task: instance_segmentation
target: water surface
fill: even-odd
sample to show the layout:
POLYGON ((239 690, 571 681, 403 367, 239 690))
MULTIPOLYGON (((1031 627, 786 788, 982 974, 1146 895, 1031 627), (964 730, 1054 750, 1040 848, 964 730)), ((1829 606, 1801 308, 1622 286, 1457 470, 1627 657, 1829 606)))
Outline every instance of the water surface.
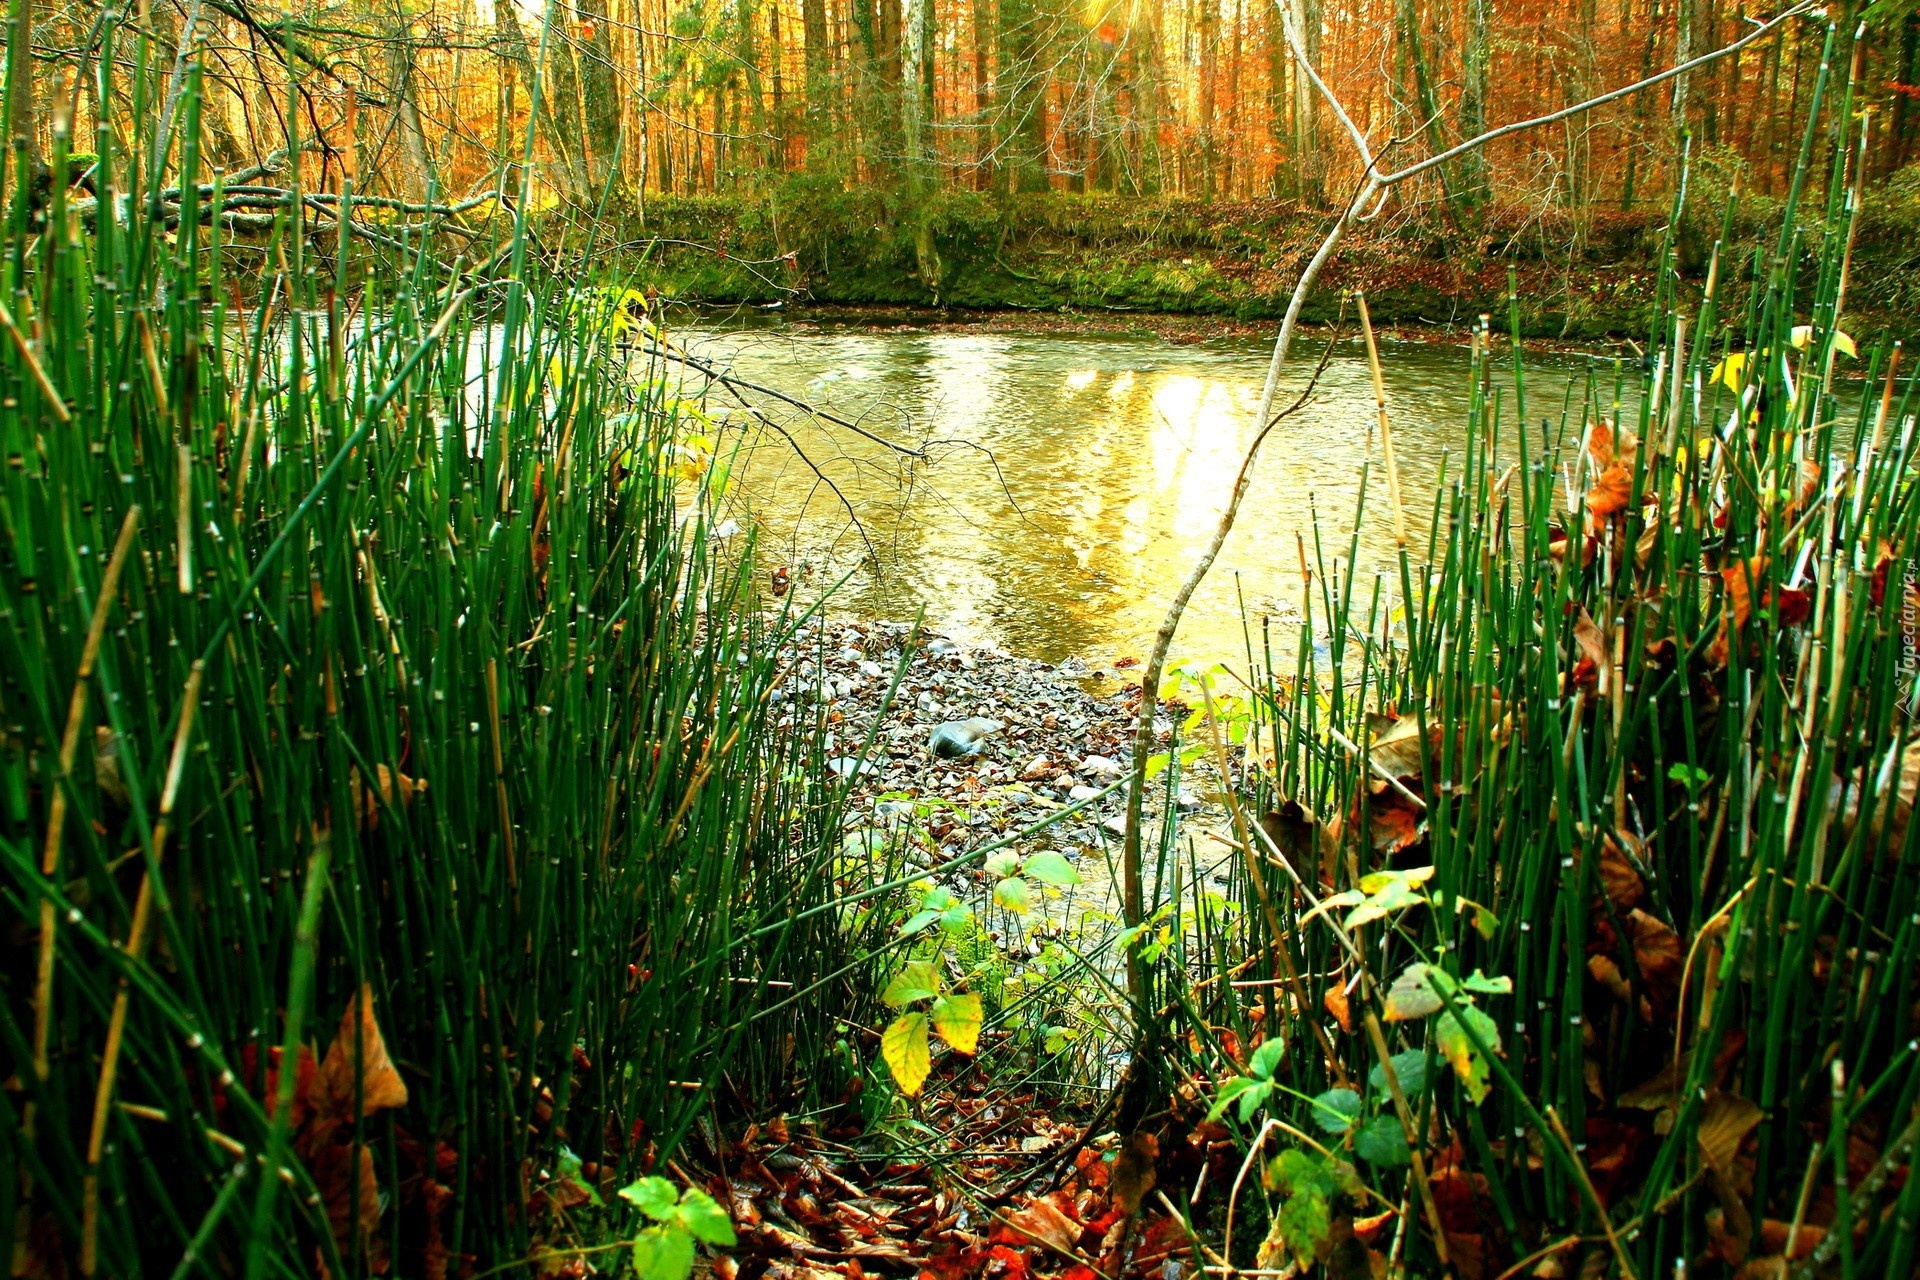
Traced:
MULTIPOLYGON (((774 405, 766 413, 779 430, 751 432, 737 488, 760 527, 765 565, 787 566, 804 597, 853 574, 833 600, 837 611, 901 619, 924 608, 929 624, 963 639, 1055 661, 1074 654, 1096 663, 1147 652, 1173 595, 1214 531, 1249 439, 1269 346, 1238 338, 1182 344, 1146 336, 784 326, 676 332, 687 350, 738 375, 824 407, 889 440, 925 448, 931 461, 915 463, 855 433, 774 405)), ((1177 652, 1226 659, 1244 652, 1242 615, 1298 624, 1302 552, 1315 564, 1315 515, 1325 570, 1348 557, 1363 469, 1372 464, 1358 558, 1364 573, 1388 563, 1394 545, 1365 349, 1353 341, 1338 347, 1311 404, 1270 435, 1236 529, 1183 621, 1177 652)), ((1403 494, 1422 543, 1444 464, 1457 477, 1467 433, 1470 386, 1467 348, 1428 342, 1386 342, 1382 354, 1403 494)), ((1577 433, 1590 374, 1610 404, 1616 375, 1613 357, 1528 355, 1525 387, 1529 453, 1571 400, 1568 431, 1577 433)), ((1519 457, 1511 363, 1492 378, 1502 411, 1502 461, 1519 457)), ((1321 340, 1309 333, 1297 345, 1276 403, 1290 404, 1305 384, 1321 340)), ((750 419, 719 391, 710 404, 744 425, 750 419)))

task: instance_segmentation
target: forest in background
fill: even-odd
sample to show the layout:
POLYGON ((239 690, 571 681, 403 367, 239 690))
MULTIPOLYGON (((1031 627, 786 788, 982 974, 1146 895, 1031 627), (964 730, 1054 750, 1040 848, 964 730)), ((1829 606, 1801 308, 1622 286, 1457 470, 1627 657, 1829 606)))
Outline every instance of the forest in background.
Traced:
MULTIPOLYGON (((1352 0, 1281 0, 600 0, 541 3, 387 0, 286 8, 247 0, 143 0, 138 12, 162 46, 204 51, 208 162, 218 172, 268 164, 286 146, 289 67, 294 68, 309 187, 410 200, 459 199, 470 225, 525 188, 536 213, 593 215, 593 247, 625 247, 632 268, 668 295, 713 301, 816 301, 1275 314, 1319 218, 1361 179, 1361 166, 1285 45, 1284 20, 1296 23, 1308 62, 1396 164, 1439 152, 1490 125, 1566 106, 1735 40, 1757 20, 1721 0, 1352 0)), ((1627 101, 1470 152, 1414 182, 1347 255, 1383 320, 1462 319, 1506 304, 1508 265, 1521 266, 1526 330, 1563 336, 1639 331, 1646 273, 1684 166, 1697 193, 1693 240, 1709 237, 1732 190, 1755 229, 1774 218, 1819 60, 1818 26, 1807 23, 1627 101)), ((1883 322, 1908 308, 1906 245, 1920 222, 1920 196, 1903 177, 1920 123, 1920 13, 1884 3, 1853 12, 1868 25, 1859 96, 1868 134, 1861 254, 1871 266, 1854 301, 1883 322)), ((55 116, 70 104, 80 138, 99 116, 93 77, 82 74, 98 8, 20 4, 11 21, 36 54, 14 129, 45 153, 55 116)), ((1681 267, 1703 268, 1709 244, 1681 244, 1681 267)))

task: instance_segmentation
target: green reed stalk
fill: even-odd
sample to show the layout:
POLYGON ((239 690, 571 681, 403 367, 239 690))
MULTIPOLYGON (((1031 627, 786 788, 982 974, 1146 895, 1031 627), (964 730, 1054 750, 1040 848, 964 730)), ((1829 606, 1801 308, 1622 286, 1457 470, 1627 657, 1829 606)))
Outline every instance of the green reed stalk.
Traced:
POLYGON ((690 439, 714 428, 618 346, 617 292, 544 277, 520 216, 469 257, 505 265, 505 276, 442 269, 432 220, 375 241, 349 229, 362 194, 312 204, 291 85, 284 199, 264 230, 219 216, 225 179, 205 173, 197 54, 166 59, 107 19, 95 79, 110 119, 95 121, 97 202, 57 178, 45 211, 10 202, 3 291, 20 336, 0 342, 0 901, 15 927, 58 922, 44 997, 32 961, 0 971, 0 1039, 30 1063, 36 1018, 48 1028, 46 1077, 30 1071, 6 1108, 0 1210, 19 1247, 97 1274, 203 1272, 415 1274, 447 1256, 495 1267, 571 1231, 619 1225, 557 1208, 662 1166, 728 1075, 749 1098, 784 1091, 832 1047, 836 986, 794 1000, 774 1054, 739 1032, 795 982, 871 949, 871 938, 820 909, 835 895, 840 805, 805 734, 779 728, 769 703, 786 624, 759 612, 750 539, 716 538, 717 474, 690 439), (133 506, 144 512, 92 666, 79 657, 115 535, 133 506), (382 1046, 407 1101, 369 1112, 360 1105, 382 1046), (123 983, 124 1045, 103 1088, 98 1065, 123 983), (76 684, 87 694, 71 771, 57 757, 76 684), (329 1059, 347 1091, 329 1103, 299 1062, 329 1059), (361 1160, 384 1208, 368 1217, 350 1193, 361 1160), (364 988, 380 1043, 341 1017, 364 988), (55 804, 64 807, 52 872, 40 862, 55 804), (145 956, 124 943, 143 910, 153 917, 145 956))

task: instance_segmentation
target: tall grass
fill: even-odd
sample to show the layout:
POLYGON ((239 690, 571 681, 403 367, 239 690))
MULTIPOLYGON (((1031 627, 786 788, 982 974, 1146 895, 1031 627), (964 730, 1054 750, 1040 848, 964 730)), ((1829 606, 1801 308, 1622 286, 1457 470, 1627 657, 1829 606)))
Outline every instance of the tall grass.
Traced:
MULTIPOLYGON (((1275 730, 1273 761, 1244 771, 1246 817, 1268 812, 1264 833, 1243 826, 1245 929, 1231 958, 1271 986, 1236 993, 1220 982, 1192 996, 1190 1072, 1216 1082, 1247 1069, 1223 1033, 1265 1031, 1285 1044, 1264 1114, 1295 1134, 1225 1118, 1267 1151, 1318 1142, 1357 1167, 1378 1197, 1334 1213, 1393 1212, 1376 1248, 1415 1275, 1563 1274, 1908 1276, 1915 1273, 1920 1181, 1909 1177, 1920 1118, 1916 1002, 1920 838, 1910 817, 1920 770, 1914 715, 1915 390, 1889 341, 1848 356, 1841 325, 1864 139, 1845 66, 1846 36, 1831 31, 1776 252, 1751 264, 1716 259, 1696 312, 1662 287, 1645 371, 1598 366, 1582 403, 1547 408, 1527 399, 1524 362, 1477 340, 1467 439, 1430 511, 1408 511, 1412 542, 1383 573, 1354 573, 1359 541, 1321 552, 1305 591, 1311 619, 1289 670, 1259 636, 1249 646, 1261 722, 1275 730), (1352 1133, 1306 1100, 1347 1084, 1365 1093, 1364 1114, 1402 1120, 1423 1159, 1411 1169, 1356 1157, 1352 1133), (1419 899, 1371 920, 1349 916, 1369 872, 1431 867, 1419 899), (1408 1049, 1425 1055, 1425 1090, 1391 1088, 1378 1060, 1408 1049), (1825 190, 1818 242, 1802 244, 1798 205, 1825 190), (1742 312, 1721 312, 1730 279, 1750 266, 1753 286, 1742 312), (1449 1046, 1490 1089, 1478 1105, 1444 1057, 1449 1046), (1478 970, 1494 980, 1476 995, 1457 985, 1478 970)), ((1292 1191, 1284 1173, 1268 1193, 1275 1267, 1303 1226, 1282 1213, 1292 1191)), ((1234 1265, 1251 1266, 1260 1234, 1242 1224, 1234 1265)), ((1339 1253, 1336 1231, 1317 1239, 1322 1258, 1339 1253)))
POLYGON ((799 999, 749 1056, 735 1053, 754 1013, 784 999, 793 962, 830 967, 847 946, 825 902, 837 820, 804 734, 773 732, 768 713, 775 643, 752 598, 751 555, 711 527, 713 469, 671 389, 617 352, 611 306, 532 277, 523 224, 470 274, 453 239, 389 215, 352 234, 353 186, 306 201, 295 111, 284 196, 252 195, 265 227, 233 219, 199 155, 198 69, 108 13, 103 20, 93 203, 66 186, 70 137, 57 128, 50 204, 33 208, 24 148, 13 153, 4 260, 1 708, 0 894, 9 935, 0 1024, 13 1074, 0 1098, 0 1210, 21 1269, 135 1275, 444 1274, 589 1241, 596 1202, 642 1170, 661 1166, 732 1068, 748 1095, 827 1051, 816 997, 799 999))

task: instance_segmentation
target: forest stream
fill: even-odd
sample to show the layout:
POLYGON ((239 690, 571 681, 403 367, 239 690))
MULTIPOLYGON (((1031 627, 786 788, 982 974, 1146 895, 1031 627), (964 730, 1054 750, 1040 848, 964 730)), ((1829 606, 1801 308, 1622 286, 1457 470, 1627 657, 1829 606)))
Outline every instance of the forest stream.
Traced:
MULTIPOLYGON (((807 597, 852 574, 835 596, 839 614, 904 619, 924 608, 928 626, 963 641, 1053 662, 1145 655, 1177 587, 1214 531, 1248 438, 1270 345, 1240 336, 1182 344, 1157 337, 782 324, 678 331, 688 352, 744 378, 855 420, 889 441, 923 444, 930 462, 911 464, 885 447, 794 412, 776 420, 820 474, 773 432, 750 433, 740 492, 762 528, 762 561, 788 570, 807 597)), ((1364 465, 1371 462, 1359 562, 1384 566, 1394 543, 1365 347, 1356 338, 1337 346, 1311 403, 1275 430, 1233 537, 1185 616, 1177 651, 1211 660, 1244 654, 1243 618, 1274 617, 1276 645, 1299 618, 1302 552, 1317 574, 1348 558, 1364 465)), ((1459 474, 1469 409, 1468 347, 1426 341, 1385 341, 1380 351, 1412 540, 1424 546, 1436 485, 1459 474)), ((1602 405, 1614 401, 1614 356, 1529 353, 1525 373, 1530 455, 1538 453, 1541 419, 1577 421, 1590 370, 1602 405)), ((1491 391, 1501 400, 1501 460, 1518 460, 1513 366, 1497 355, 1491 391)), ((1280 409, 1297 399, 1326 339, 1309 331, 1297 344, 1275 400, 1280 409)), ((715 393, 708 408, 718 415, 729 398, 715 393)))

